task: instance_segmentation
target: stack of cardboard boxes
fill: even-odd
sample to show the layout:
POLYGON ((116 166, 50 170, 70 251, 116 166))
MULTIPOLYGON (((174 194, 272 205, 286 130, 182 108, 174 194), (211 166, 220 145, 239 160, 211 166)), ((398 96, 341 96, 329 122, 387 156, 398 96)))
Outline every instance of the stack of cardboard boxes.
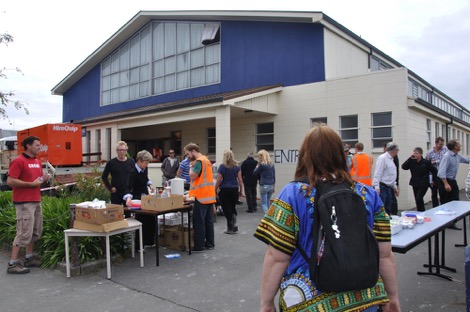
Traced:
MULTIPOLYGON (((179 250, 188 250, 189 246, 188 237, 188 218, 185 212, 182 216, 181 213, 170 212, 173 210, 184 206, 184 202, 183 195, 171 194, 170 197, 143 196, 141 200, 141 209, 162 212, 169 212, 158 217, 159 223, 159 245, 172 249, 179 250), (183 227, 182 224, 182 217, 183 219, 183 227)), ((191 229, 191 246, 193 246, 193 229, 191 229)))

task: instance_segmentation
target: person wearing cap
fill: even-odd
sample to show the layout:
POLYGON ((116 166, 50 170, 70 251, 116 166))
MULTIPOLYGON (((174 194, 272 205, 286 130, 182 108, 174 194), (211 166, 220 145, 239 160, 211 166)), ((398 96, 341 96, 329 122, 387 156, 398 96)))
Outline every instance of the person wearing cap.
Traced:
POLYGON ((372 185, 379 194, 383 202, 386 211, 389 216, 392 214, 391 207, 392 195, 394 194, 397 198, 399 195, 399 191, 396 180, 397 178, 397 167, 394 162, 394 157, 397 156, 399 149, 397 143, 393 142, 389 142, 386 146, 386 151, 381 155, 377 158, 375 171, 373 180, 372 185))

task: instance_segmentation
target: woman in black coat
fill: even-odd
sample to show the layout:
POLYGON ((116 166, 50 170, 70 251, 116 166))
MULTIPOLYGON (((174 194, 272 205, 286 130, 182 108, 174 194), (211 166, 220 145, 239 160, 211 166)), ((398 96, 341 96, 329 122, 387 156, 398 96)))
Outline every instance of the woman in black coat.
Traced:
POLYGON ((437 170, 432 164, 429 160, 422 158, 423 152, 421 147, 417 147, 413 150, 413 154, 402 164, 402 169, 411 171, 411 178, 409 184, 412 186, 416 204, 417 211, 425 211, 424 201, 423 199, 430 185, 436 181, 437 181, 437 170))

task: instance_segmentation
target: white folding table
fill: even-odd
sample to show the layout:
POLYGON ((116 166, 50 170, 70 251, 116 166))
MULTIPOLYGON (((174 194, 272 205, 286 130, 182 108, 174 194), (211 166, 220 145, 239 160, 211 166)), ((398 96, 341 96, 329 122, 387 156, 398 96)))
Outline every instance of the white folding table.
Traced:
POLYGON ((66 264, 66 271, 67 277, 71 277, 70 270, 69 242, 69 237, 77 236, 78 237, 92 237, 90 236, 99 237, 106 237, 106 251, 107 273, 107 278, 110 279, 111 277, 111 268, 110 245, 110 236, 123 233, 130 232, 132 236, 131 241, 131 254, 134 258, 134 250, 135 244, 134 239, 135 231, 139 229, 139 238, 140 246, 139 250, 140 254, 140 267, 144 267, 143 247, 142 238, 142 223, 132 218, 127 219, 128 223, 128 227, 123 228, 119 229, 109 232, 98 232, 86 230, 77 229, 73 229, 75 228, 64 230, 65 240, 66 264))

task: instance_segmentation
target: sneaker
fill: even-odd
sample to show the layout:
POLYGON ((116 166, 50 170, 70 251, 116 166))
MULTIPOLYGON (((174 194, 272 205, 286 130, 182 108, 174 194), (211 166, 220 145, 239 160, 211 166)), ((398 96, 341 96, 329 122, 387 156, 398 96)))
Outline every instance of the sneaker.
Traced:
POLYGON ((7 273, 12 274, 25 274, 30 272, 31 271, 27 268, 23 267, 23 265, 19 262, 18 262, 14 264, 13 265, 9 264, 8 265, 7 273))
POLYGON ((40 257, 34 256, 32 258, 28 259, 25 258, 24 263, 24 267, 39 267, 41 266, 41 262, 39 258, 40 257))
POLYGON ((214 246, 208 245, 206 245, 205 248, 207 250, 213 250, 214 248, 214 246))
POLYGON ((202 253, 206 250, 202 249, 194 249, 190 251, 193 253, 202 253))

